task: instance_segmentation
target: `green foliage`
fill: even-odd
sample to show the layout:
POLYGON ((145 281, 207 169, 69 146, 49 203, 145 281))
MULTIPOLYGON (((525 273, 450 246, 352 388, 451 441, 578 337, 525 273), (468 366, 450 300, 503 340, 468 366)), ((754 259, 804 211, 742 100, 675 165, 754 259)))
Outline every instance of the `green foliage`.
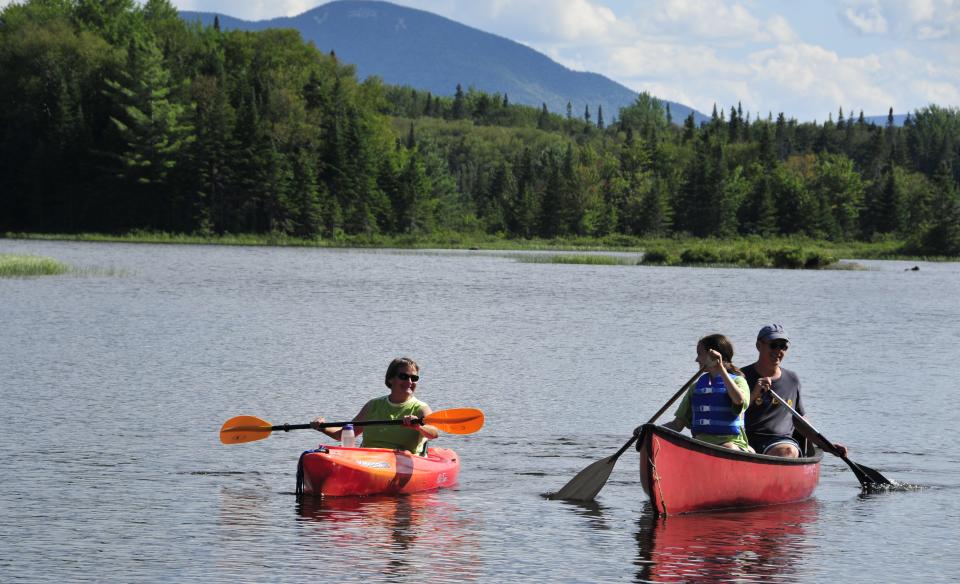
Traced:
MULTIPOLYGON (((960 111, 933 105, 916 112, 903 127, 877 127, 838 111, 837 122, 801 124, 783 115, 750 121, 739 106, 715 109, 712 121, 698 128, 691 117, 674 127, 661 101, 644 92, 609 125, 599 107, 587 104, 578 117, 570 104, 565 115, 511 103, 506 95, 457 86, 449 97, 357 78, 354 68, 304 42, 295 31, 227 32, 181 21, 169 0, 29 0, 3 7, 0 20, 0 229, 56 233, 156 231, 201 237, 295 238, 334 245, 513 239, 515 246, 546 240, 636 245, 640 238, 691 236, 717 241, 748 237, 813 237, 833 243, 910 241, 902 250, 934 255, 960 254, 956 194, 960 176, 960 111)), ((832 254, 751 244, 734 249, 709 243, 678 249, 672 243, 648 252, 646 261, 754 265, 814 266, 828 263, 832 254)))
POLYGON ((652 247, 644 253, 643 263, 657 265, 729 265, 747 267, 767 267, 795 269, 819 269, 831 266, 838 260, 826 250, 813 248, 805 245, 798 245, 776 239, 744 239, 730 240, 706 239, 691 241, 677 241, 652 247))

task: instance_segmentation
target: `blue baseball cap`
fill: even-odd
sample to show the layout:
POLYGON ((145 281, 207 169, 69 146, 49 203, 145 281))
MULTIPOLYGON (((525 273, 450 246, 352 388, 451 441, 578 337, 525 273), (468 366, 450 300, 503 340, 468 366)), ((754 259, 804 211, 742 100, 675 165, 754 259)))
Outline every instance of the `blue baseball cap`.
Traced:
POLYGON ((780 339, 790 341, 782 325, 778 324, 770 324, 762 327, 759 332, 757 338, 758 341, 767 341, 780 339))

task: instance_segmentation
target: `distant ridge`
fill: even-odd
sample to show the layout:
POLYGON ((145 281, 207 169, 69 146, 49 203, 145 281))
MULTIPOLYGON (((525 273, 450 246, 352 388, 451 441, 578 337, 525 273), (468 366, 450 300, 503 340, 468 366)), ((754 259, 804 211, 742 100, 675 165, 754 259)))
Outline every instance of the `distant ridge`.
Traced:
MULTIPOLYGON (((255 31, 271 28, 293 28, 324 52, 334 51, 341 61, 355 65, 360 79, 375 75, 392 85, 406 85, 438 95, 453 95, 458 84, 491 93, 505 93, 511 102, 539 107, 545 103, 551 112, 565 115, 569 101, 574 116, 581 117, 588 106, 593 120, 597 121, 597 107, 602 107, 604 120, 608 123, 618 117, 620 108, 632 104, 638 93, 599 74, 573 71, 520 43, 472 28, 429 12, 372 0, 340 0, 319 6, 297 16, 258 21, 246 21, 217 13, 221 28, 255 31)), ((662 100, 669 107, 674 123, 680 124, 693 111, 697 124, 710 118, 682 104, 662 100)), ((180 11, 182 19, 212 25, 215 13, 180 11)))
MULTIPOLYGON (((888 115, 883 115, 881 116, 865 116, 863 120, 867 123, 871 123, 880 126, 886 126, 888 122, 888 115)), ((903 126, 909 114, 895 114, 893 117, 894 126, 898 127, 903 126)))

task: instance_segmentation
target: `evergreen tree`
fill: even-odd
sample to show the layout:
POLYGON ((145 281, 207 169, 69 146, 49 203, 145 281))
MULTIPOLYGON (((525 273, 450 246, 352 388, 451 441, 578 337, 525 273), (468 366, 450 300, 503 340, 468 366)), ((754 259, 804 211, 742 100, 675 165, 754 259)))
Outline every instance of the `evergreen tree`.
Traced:
POLYGON ((947 163, 942 163, 934 179, 936 196, 933 202, 933 219, 922 231, 918 241, 912 245, 916 252, 934 255, 960 256, 960 193, 953 177, 953 171, 947 163))
POLYGON ((543 103, 537 122, 537 128, 541 130, 547 130, 551 127, 549 114, 546 103, 543 103))
POLYGON ((122 150, 116 153, 118 175, 126 180, 133 196, 124 207, 129 227, 152 228, 168 228, 168 214, 170 201, 161 189, 171 172, 182 159, 184 147, 194 140, 185 107, 171 99, 171 75, 164 65, 162 53, 151 36, 143 35, 130 39, 127 66, 119 81, 107 80, 111 96, 120 108, 112 120, 122 142, 122 150))
POLYGON ((454 98, 451 113, 451 117, 456 120, 462 119, 465 115, 466 111, 465 106, 465 96, 460 84, 457 84, 454 98))

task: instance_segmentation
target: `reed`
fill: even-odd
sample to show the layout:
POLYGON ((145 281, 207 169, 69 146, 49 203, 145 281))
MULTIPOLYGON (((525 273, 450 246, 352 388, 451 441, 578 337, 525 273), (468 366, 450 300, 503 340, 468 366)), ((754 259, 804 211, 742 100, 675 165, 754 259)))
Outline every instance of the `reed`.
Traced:
POLYGON ((0 254, 0 277, 13 278, 63 274, 71 270, 68 265, 51 258, 38 256, 11 254, 0 254))
POLYGON ((520 255, 515 257, 520 261, 526 263, 578 264, 593 265, 638 265, 639 261, 636 257, 616 256, 600 254, 539 254, 535 255, 520 255))

